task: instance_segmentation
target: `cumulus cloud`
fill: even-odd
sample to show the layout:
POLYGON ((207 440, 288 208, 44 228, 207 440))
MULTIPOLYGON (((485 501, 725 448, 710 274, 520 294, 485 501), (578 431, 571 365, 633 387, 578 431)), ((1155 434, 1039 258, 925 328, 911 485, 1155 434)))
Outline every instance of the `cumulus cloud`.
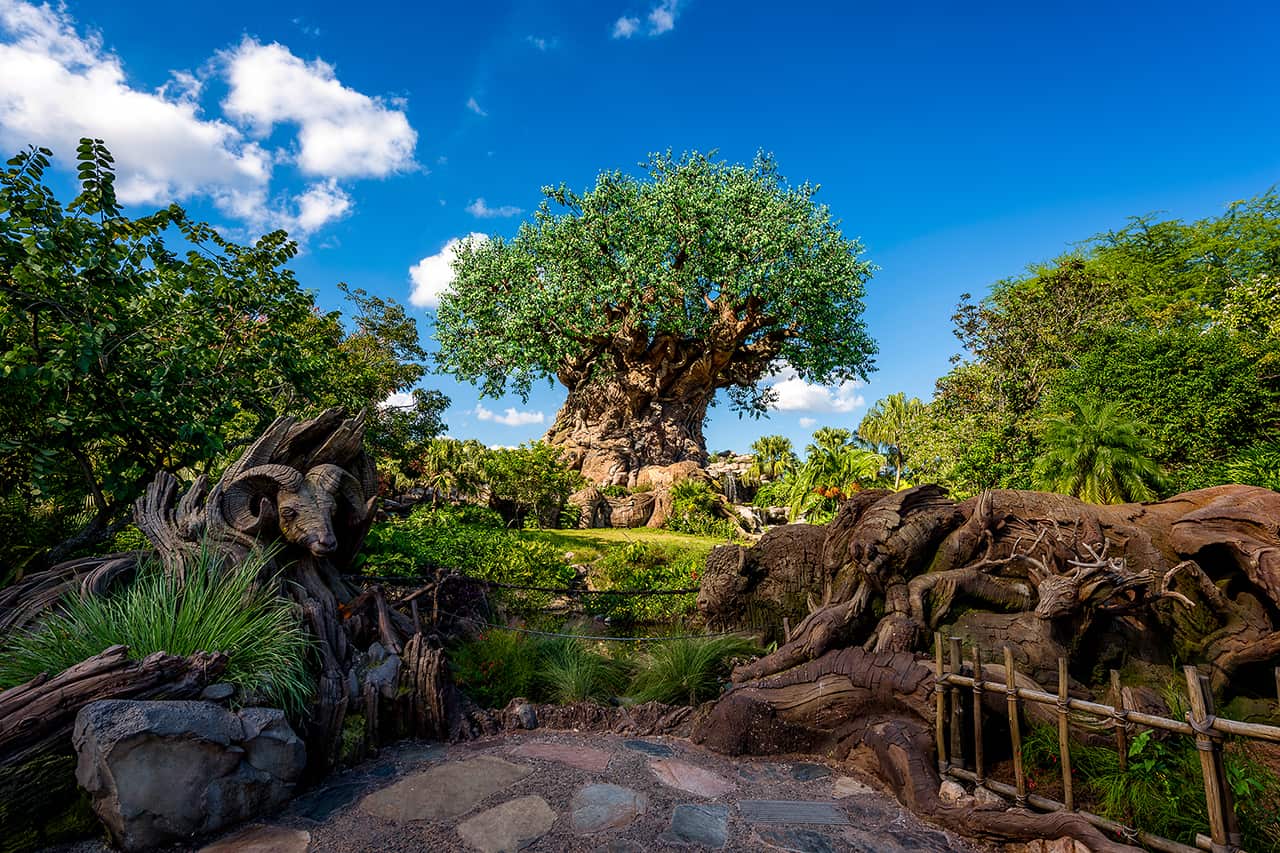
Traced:
POLYGON ((302 237, 353 211, 352 196, 336 182, 343 177, 378 177, 412 168, 416 136, 400 105, 373 98, 342 85, 331 66, 319 59, 306 63, 280 44, 262 45, 249 37, 205 66, 200 74, 179 70, 154 91, 131 85, 122 58, 104 48, 99 35, 81 32, 63 6, 37 5, 21 0, 0 0, 0 144, 10 151, 33 141, 51 148, 65 163, 83 136, 104 139, 116 160, 116 195, 126 204, 161 204, 200 197, 209 199, 220 212, 259 229, 283 227, 302 237), (296 195, 271 189, 275 165, 291 161, 314 180, 296 195), (209 76, 224 75, 229 86, 222 116, 206 116, 199 103, 209 76), (297 126, 294 146, 273 147, 267 138, 278 123, 297 126))
POLYGON ((452 265, 458 249, 464 242, 474 240, 483 241, 488 239, 488 235, 477 232, 472 232, 464 237, 450 239, 439 252, 425 257, 411 267, 409 273, 411 284, 410 303, 418 307, 427 308, 438 307, 441 295, 451 288, 454 277, 452 265))
POLYGON ((466 206, 465 210, 472 215, 479 218, 507 218, 516 216, 523 212, 522 208, 510 205, 504 205, 494 208, 489 207, 486 203, 484 197, 479 197, 466 206))
MULTIPOLYGON (((674 29, 679 8, 680 0, 661 0, 651 8, 646 18, 647 25, 646 34, 651 37, 662 35, 674 29)), ((612 34, 613 39, 629 39, 640 31, 642 24, 640 17, 623 15, 615 21, 612 34)))
POLYGON ((481 404, 477 404, 475 414, 479 421, 490 421, 512 427, 539 424, 544 424, 546 416, 543 411, 520 411, 512 407, 507 407, 502 414, 498 414, 488 409, 481 404))
POLYGON ((400 408, 411 408, 414 404, 414 399, 411 392, 393 392, 383 401, 379 404, 379 408, 385 409, 400 408))
POLYGON ((626 39, 631 38, 639 29, 640 25, 640 21, 637 17, 622 16, 615 21, 613 31, 613 38, 618 39, 626 39))
POLYGON ((865 404, 865 397, 858 391, 864 384, 856 379, 831 385, 819 385, 805 382, 790 365, 783 364, 763 382, 776 396, 770 408, 781 411, 797 411, 835 413, 848 413, 865 404))
POLYGON ((468 99, 466 106, 469 110, 478 115, 483 117, 489 115, 478 103, 474 96, 468 99))
POLYGON ((200 93, 193 74, 181 74, 157 91, 139 90, 129 85, 121 58, 103 48, 99 36, 78 34, 70 17, 60 7, 36 6, 16 0, 0 0, 0 139, 8 151, 36 140, 65 157, 70 156, 82 136, 106 139, 117 164, 116 192, 123 203, 163 203, 203 195, 213 197, 225 211, 234 207, 237 196, 262 195, 272 171, 272 156, 227 121, 203 118, 194 98, 200 93))
POLYGON ((297 125, 297 166, 305 173, 330 177, 380 177, 412 168, 417 136, 402 109, 342 85, 333 67, 319 58, 307 63, 279 43, 263 44, 246 36, 237 47, 222 54, 230 89, 222 105, 228 116, 250 125, 258 135, 266 137, 277 123, 297 125))
POLYGON ((545 38, 532 35, 526 36, 526 41, 538 50, 544 52, 548 50, 554 43, 545 38))
POLYGON ((817 419, 810 417, 801 417, 798 422, 801 427, 808 429, 814 427, 818 423, 817 419))

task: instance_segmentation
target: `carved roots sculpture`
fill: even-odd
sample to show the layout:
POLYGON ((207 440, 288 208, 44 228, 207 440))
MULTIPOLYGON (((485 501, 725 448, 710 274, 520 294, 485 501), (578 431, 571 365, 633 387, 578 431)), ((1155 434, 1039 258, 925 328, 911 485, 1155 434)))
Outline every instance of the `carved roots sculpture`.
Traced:
POLYGON ((131 577, 142 558, 157 556, 166 571, 181 578, 200 548, 214 548, 233 563, 243 559, 254 546, 280 543, 281 594, 293 597, 318 647, 320 663, 316 700, 307 722, 308 755, 315 771, 331 765, 349 701, 359 700, 360 690, 348 690, 357 652, 377 640, 392 653, 402 652, 402 640, 413 631, 408 619, 389 608, 378 590, 360 595, 340 577, 360 547, 371 522, 377 486, 375 465, 363 450, 364 415, 350 418, 336 408, 308 421, 279 417, 212 486, 203 474, 179 497, 179 483, 171 474, 160 472, 134 507, 134 519, 155 550, 70 561, 29 577, 0 593, 0 633, 28 627, 66 594, 99 595, 131 577))
MULTIPOLYGON (((1072 835, 1096 850, 1130 849, 1106 840, 1079 818, 986 810, 940 803, 931 729, 933 680, 927 655, 934 630, 942 626, 989 649, 1012 643, 1019 668, 1034 675, 1054 670, 1058 655, 1069 656, 1085 678, 1095 665, 1165 667, 1173 656, 1205 666, 1218 688, 1248 681, 1280 658, 1280 494, 1254 487, 1224 486, 1187 493, 1156 503, 1097 507, 1057 494, 995 490, 964 502, 950 501, 939 487, 923 486, 901 492, 869 491, 853 496, 822 533, 786 527, 773 530, 751 549, 727 545, 711 553, 698 606, 713 626, 739 626, 760 593, 772 598, 782 615, 797 619, 776 652, 736 669, 733 688, 695 729, 694 738, 729 754, 816 751, 867 760, 907 805, 963 832, 1001 838, 1072 835), (808 594, 808 614, 793 609, 808 594)), ((993 678, 1003 679, 1003 667, 983 663, 993 678)))

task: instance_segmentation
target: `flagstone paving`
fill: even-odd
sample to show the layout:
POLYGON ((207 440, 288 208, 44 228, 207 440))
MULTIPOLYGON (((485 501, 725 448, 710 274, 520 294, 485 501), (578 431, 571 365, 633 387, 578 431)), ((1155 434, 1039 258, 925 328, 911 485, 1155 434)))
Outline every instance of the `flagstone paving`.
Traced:
MULTIPOLYGON (((378 757, 329 779, 325 785, 296 799, 284 812, 244 829, 185 848, 213 853, 359 853, 415 851, 434 853, 649 853, 653 851, 764 851, 768 853, 905 853, 909 851, 972 853, 988 850, 923 823, 889 797, 824 762, 727 758, 676 738, 627 739, 614 735, 535 730, 458 745, 410 743, 382 750, 378 757)), ((97 853, 107 848, 80 845, 75 853, 97 853)))

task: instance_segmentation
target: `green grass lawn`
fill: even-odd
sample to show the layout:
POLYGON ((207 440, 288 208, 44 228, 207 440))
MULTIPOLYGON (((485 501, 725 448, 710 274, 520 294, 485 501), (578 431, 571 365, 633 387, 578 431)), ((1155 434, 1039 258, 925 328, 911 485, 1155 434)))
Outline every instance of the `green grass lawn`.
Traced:
POLYGON ((631 543, 642 542, 661 547, 668 551, 695 552, 704 557, 713 548, 726 542, 716 538, 691 535, 658 528, 646 528, 626 529, 607 528, 578 530, 525 530, 518 534, 524 538, 546 542, 573 555, 570 562, 577 563, 592 563, 612 548, 631 543))

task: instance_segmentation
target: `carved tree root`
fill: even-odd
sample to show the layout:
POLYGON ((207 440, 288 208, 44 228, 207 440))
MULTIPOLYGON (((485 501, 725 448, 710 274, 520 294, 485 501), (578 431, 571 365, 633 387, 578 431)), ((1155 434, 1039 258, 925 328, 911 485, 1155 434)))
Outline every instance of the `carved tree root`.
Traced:
POLYGON ((68 741, 76 715, 85 704, 102 699, 141 698, 188 698, 199 694, 203 687, 220 676, 227 664, 226 654, 200 652, 187 658, 157 652, 140 661, 128 660, 126 646, 114 646, 54 676, 42 675, 24 684, 0 692, 0 766, 19 763, 68 741))
MULTIPOLYGON (((1011 840, 1072 836, 1087 844, 1092 850, 1131 853, 1136 849, 1110 841, 1078 815, 981 810, 977 805, 949 806, 938 800, 939 779, 931 736, 934 678, 928 662, 905 652, 877 653, 849 647, 772 677, 736 688, 720 700, 694 728, 692 739, 730 756, 809 752, 845 758, 857 750, 875 755, 874 768, 907 808, 966 834, 1011 840)), ((1024 709, 1030 720, 1047 724, 1053 717, 1052 710, 1030 705, 1024 709)), ((983 697, 993 715, 1000 712, 1005 697, 991 692, 983 697)), ((1004 680, 1003 668, 993 664, 984 668, 988 679, 1004 680)), ((1033 680, 1019 674, 1017 684, 1035 688, 1033 680)))

